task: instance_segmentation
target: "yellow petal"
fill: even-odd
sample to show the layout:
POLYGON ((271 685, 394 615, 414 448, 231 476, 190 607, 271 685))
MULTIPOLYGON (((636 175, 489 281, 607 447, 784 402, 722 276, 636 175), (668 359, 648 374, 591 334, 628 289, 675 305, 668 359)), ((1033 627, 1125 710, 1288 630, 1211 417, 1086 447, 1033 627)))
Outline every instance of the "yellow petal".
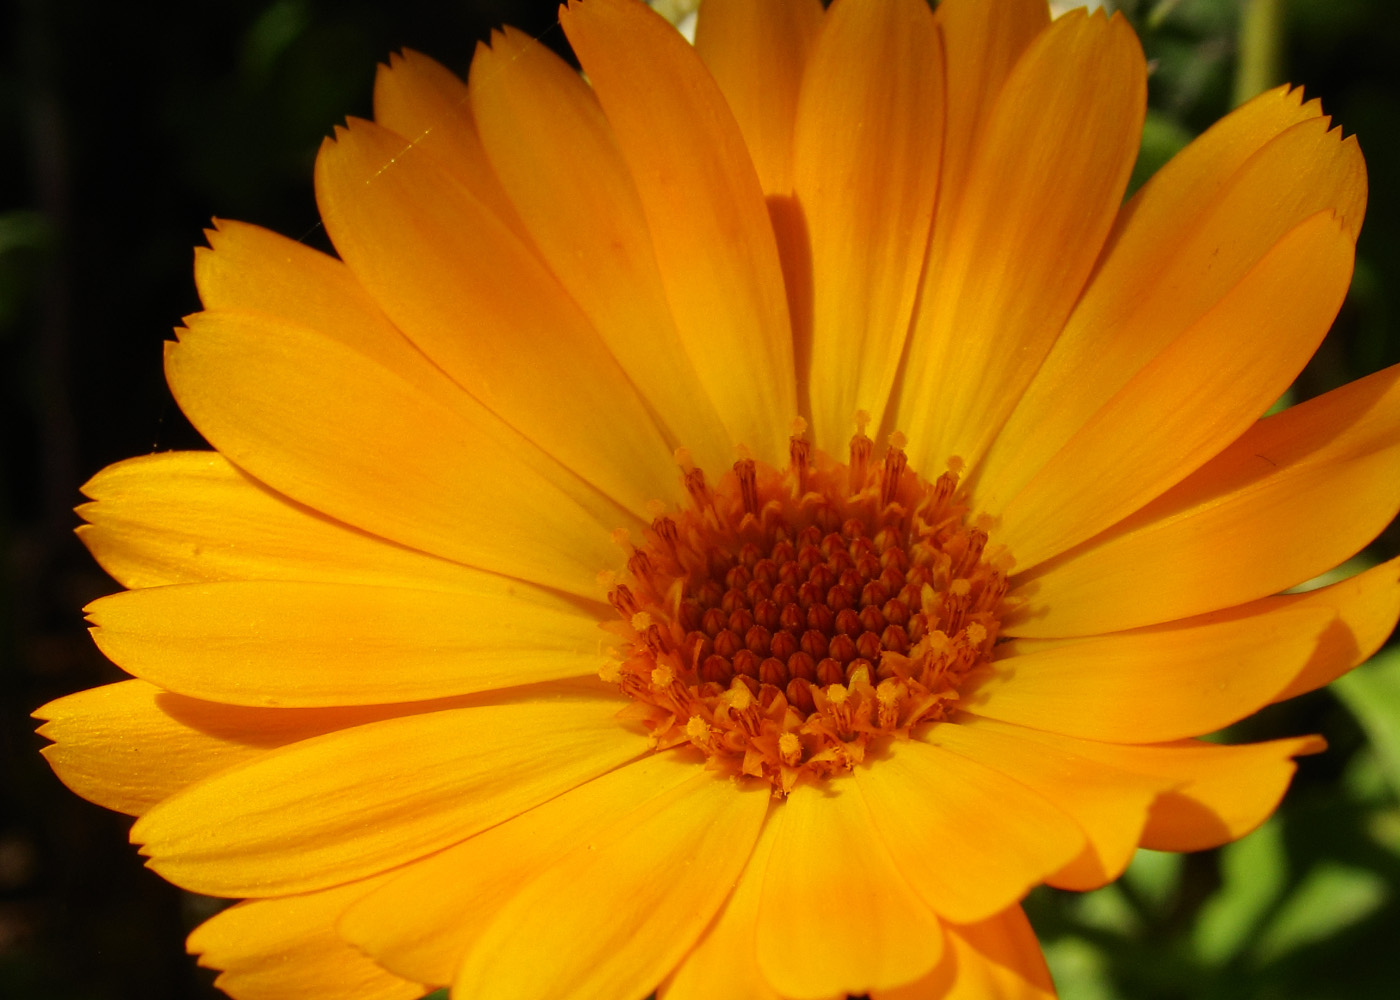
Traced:
POLYGON ((77 512, 89 522, 76 530, 103 568, 125 587, 134 588, 243 579, 272 579, 467 590, 485 574, 392 543, 331 519, 280 495, 238 469, 216 452, 168 452, 132 458, 105 468, 81 488, 93 502, 80 506, 77 512))
POLYGON ((646 6, 623 0, 590 0, 560 10, 562 25, 600 101, 636 184, 678 333, 701 382, 729 432, 729 440, 748 445, 758 455, 785 456, 790 425, 798 411, 793 370, 791 331, 776 246, 758 179, 739 130, 718 86, 683 37, 646 6))
POLYGON ((578 693, 539 700, 448 710, 380 721, 298 743, 196 784, 153 807, 132 829, 132 838, 151 859, 148 865, 174 883, 210 895, 263 896, 312 891, 371 875, 437 851, 518 814, 642 753, 647 742, 613 718, 619 703, 613 698, 578 693))
POLYGON ((199 956, 201 966, 222 970, 214 983, 237 1000, 283 1000, 291 996, 313 996, 336 1000, 415 1000, 426 992, 422 985, 395 977, 359 953, 336 933, 335 922, 346 907, 382 882, 383 878, 362 881, 310 894, 249 901, 235 905, 201 924, 188 938, 188 951, 199 956))
POLYGON ((946 927, 949 957, 930 977, 903 988, 873 994, 872 1000, 969 1000, 1055 1000, 1056 992, 1034 931, 1020 906, 1015 906, 980 923, 946 927))
POLYGON ((743 998, 747 1000, 782 1000, 763 977, 758 965, 754 946, 755 929, 765 870, 775 841, 776 823, 766 822, 748 863, 723 908, 671 977, 658 991, 658 1000, 714 1000, 719 997, 743 998))
POLYGON ((1400 365, 1362 379, 1260 421, 1212 461, 1132 517, 1080 547, 1013 580, 1013 597, 1028 601, 1028 613, 1005 626, 1008 634, 1029 637, 1071 636, 1107 632, 1186 617, 1250 601, 1293 586, 1339 564, 1371 540, 1395 515, 1400 501, 1400 365))
POLYGON ((809 53, 824 20, 821 0, 800 0, 784 3, 754 3, 749 0, 706 0, 698 13, 695 31, 695 49, 716 81, 742 133, 765 195, 785 195, 792 191, 792 136, 799 90, 809 53))
POLYGON ((1115 769, 1073 753, 1072 744, 1052 746, 1027 740, 1013 727, 947 723, 934 726, 922 737, 923 741, 988 766, 1024 785, 1076 821, 1088 841, 1079 855, 1065 867, 1050 875, 1049 882, 1063 888, 1081 889, 1096 888, 1119 876, 1132 858, 1153 800, 1173 784, 1169 780, 1115 769))
POLYGON ((112 660, 132 674, 179 694, 232 704, 269 707, 322 707, 419 701, 597 673, 602 657, 597 613, 551 591, 501 577, 480 573, 474 587, 448 592, 341 584, 285 581, 241 581, 160 587, 103 597, 86 608, 97 645, 112 660))
POLYGON ((315 736, 408 711, 404 706, 276 711, 242 708, 173 695, 141 680, 130 680, 82 691, 48 703, 33 714, 47 722, 37 732, 55 742, 42 751, 60 779, 77 794, 107 808, 138 816, 161 800, 210 775, 261 756, 267 751, 315 736))
POLYGON ((758 964, 765 979, 778 993, 793 1000, 824 1000, 836 994, 859 993, 900 985, 923 976, 936 964, 943 949, 943 928, 931 909, 916 895, 887 850, 858 786, 843 778, 820 788, 799 782, 769 821, 776 824, 772 850, 765 870, 755 932, 758 964))
POLYGON ((1027 891, 1079 855, 1086 843, 1084 834, 1070 816, 1005 772, 937 746, 940 726, 927 739, 895 743, 866 766, 858 767, 853 775, 896 868, 927 904, 950 922, 966 923, 987 918, 1020 899, 1027 891))
POLYGON ((853 415, 863 408, 879 427, 899 362, 920 279, 937 188, 943 116, 942 62, 933 16, 925 0, 888 0, 882 3, 840 3, 833 6, 812 53, 797 105, 793 158, 794 189, 806 218, 811 244, 814 325, 808 389, 816 445, 839 453, 854 429, 853 415))
POLYGON ((508 28, 488 48, 480 48, 472 64, 471 98, 487 151, 541 257, 598 332, 664 427, 669 444, 688 446, 702 467, 721 470, 733 461, 732 447, 676 331, 636 188, 597 100, 577 72, 539 43, 508 28))
POLYGON ((410 547, 593 598, 598 570, 619 561, 610 533, 626 515, 449 385, 432 389, 435 373, 419 355, 421 368, 391 369, 317 332, 263 314, 222 311, 193 315, 178 344, 167 345, 166 373, 178 403, 199 429, 229 459, 275 489, 336 518, 410 547))
POLYGON ((449 181, 431 160, 404 148, 403 138, 374 124, 357 120, 322 148, 316 164, 317 200, 326 229, 342 258, 398 328, 454 380, 500 418, 587 481, 631 510, 642 511, 649 500, 679 491, 671 447, 659 433, 624 372, 546 267, 479 201, 449 181))
POLYGON ((1243 616, 1279 606, 1312 606, 1330 609, 1338 615, 1334 627, 1325 632, 1314 655, 1294 679, 1274 700, 1281 701, 1324 686, 1365 661, 1383 645, 1393 632, 1400 617, 1400 561, 1398 557, 1346 580, 1302 594, 1274 596, 1231 610, 1243 616))
MULTIPOLYGON (((1167 628, 1232 621, 1271 614, 1285 608, 1313 608, 1331 612, 1336 616, 1331 625, 1323 631, 1309 660, 1287 686, 1273 697, 1274 702, 1282 701, 1325 685, 1366 660, 1390 637, 1400 616, 1400 559, 1396 559, 1334 584, 1302 593, 1276 595, 1175 623, 1167 628)), ((1016 640, 1006 646, 1007 650, 1028 651, 1066 642, 1062 640, 1016 640)))
POLYGON ((697 762, 674 752, 645 757, 596 779, 444 851, 411 865, 346 911, 339 930, 354 945, 397 974, 420 982, 450 984, 463 957, 500 909, 534 879, 582 843, 593 841, 633 808, 694 778, 697 762))
POLYGON ((1162 742, 1213 732, 1259 709, 1285 688, 1311 658, 1320 638, 1337 618, 1331 608, 1280 607, 1267 614, 1207 624, 1183 623, 1056 644, 1030 651, 1023 645, 981 672, 975 683, 964 688, 960 707, 981 716, 1082 738, 1128 743, 1162 742))
POLYGON ((1061 449, 1005 506, 997 538, 1011 550, 1022 571, 1092 536, 1130 514, 1198 468, 1246 430, 1291 383, 1326 334, 1351 282, 1353 242, 1330 213, 1315 215, 1279 241, 1224 298, 1132 377, 1066 441, 1061 449))
MULTIPOLYGON (((992 4, 982 0, 941 0, 934 13, 942 41, 947 81, 947 116, 944 137, 943 163, 939 201, 942 206, 958 205, 968 184, 967 173, 974 150, 1010 73, 1037 35, 1050 24, 1048 5, 1042 0, 1002 0, 992 4)), ((941 227, 950 213, 941 212, 937 224, 941 227)))
POLYGON ((440 395, 456 388, 421 359, 420 355, 386 319, 383 313, 342 261, 260 227, 218 219, 215 229, 205 231, 210 247, 195 250, 195 279, 205 309, 265 313, 313 330, 407 377, 429 394, 440 395))
POLYGON ((1069 753, 1117 771, 1165 781, 1171 786, 1153 802, 1140 846, 1167 851, 1203 850, 1243 836, 1266 819, 1279 802, 1294 771, 1293 756, 1320 752, 1326 746, 1320 737, 1312 736, 1233 746, 1193 740, 1147 745, 1128 745, 1081 739, 1012 725, 985 718, 967 718, 962 724, 968 728, 1011 735, 1044 748, 1048 754, 1069 753))
POLYGON ((1102 247, 1136 155, 1145 99, 1143 57, 1134 33, 1120 16, 1111 20, 1078 11, 1058 19, 1028 47, 997 97, 969 167, 967 184, 955 206, 943 205, 953 216, 938 220, 911 337, 894 425, 907 433, 912 467, 937 470, 954 454, 974 465, 1012 409, 1062 327, 1102 247))
POLYGON ((1137 759, 1132 748, 1123 748, 1117 755, 1123 764, 1174 776, 1183 783, 1176 790, 1161 796, 1152 808, 1141 846, 1161 851, 1191 851, 1208 849, 1244 836, 1262 824, 1276 809, 1296 768, 1293 757, 1320 752, 1326 747, 1321 737, 1308 736, 1256 744, 1229 746, 1195 742, 1173 752, 1160 752, 1151 759, 1137 759))
POLYGON ((743 785, 703 769, 697 762, 690 780, 617 815, 615 821, 542 873, 501 909, 464 960, 454 982, 453 994, 506 1000, 547 997, 568 1000, 601 997, 644 997, 685 955, 729 894, 757 839, 771 796, 766 782, 743 785))
POLYGON ((381 64, 375 79, 373 102, 375 122, 402 137, 418 151, 426 151, 441 169, 447 172, 516 233, 524 236, 524 230, 485 152, 475 123, 467 87, 457 76, 431 58, 412 50, 391 54, 388 65, 381 64))
MULTIPOLYGON (((1225 298, 1277 243, 1314 214, 1336 212, 1353 243, 1365 201, 1365 168, 1354 139, 1341 140, 1339 130, 1328 131, 1317 102, 1301 104, 1301 91, 1278 90, 1265 94, 1226 117, 1174 158, 1122 209, 1106 251, 1072 316, 978 471, 977 492, 980 507, 995 515, 1131 379, 1225 298)), ((1273 333, 1268 323, 1250 322, 1230 339, 1273 333)), ((1092 480, 1098 469, 1081 471, 1092 480)))
MULTIPOLYGON (((1176 786, 1154 802, 1140 844, 1146 848, 1167 851, 1201 851, 1244 836, 1265 820, 1277 806, 1295 769, 1294 756, 1319 752, 1326 747, 1320 737, 1312 736, 1233 746, 1190 740, 1164 744, 1135 746, 1080 740, 1032 730, 1020 730, 1017 735, 1048 746, 1066 746, 1075 754, 1117 769, 1165 778, 1176 786)), ((977 726, 1000 725, 978 719, 977 726)))

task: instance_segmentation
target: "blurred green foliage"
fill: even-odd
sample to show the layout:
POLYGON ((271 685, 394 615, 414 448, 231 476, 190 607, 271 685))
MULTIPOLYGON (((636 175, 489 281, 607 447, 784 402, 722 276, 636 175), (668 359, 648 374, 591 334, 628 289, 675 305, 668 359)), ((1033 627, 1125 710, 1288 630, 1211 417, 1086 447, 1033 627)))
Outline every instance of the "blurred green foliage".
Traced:
MULTIPOLYGON (((6 554, 0 592, 0 927, 0 996, 52 1000, 181 1000, 218 995, 183 952, 182 937, 215 904, 179 892, 143 870, 124 839, 127 822, 67 794, 40 763, 27 712, 50 698, 119 677, 87 641, 76 608, 113 587, 70 536, 77 485, 102 465, 150 449, 200 445, 169 399, 160 374, 160 343, 182 314, 195 310, 189 253, 213 213, 255 222, 323 246, 311 191, 310 168, 322 137, 347 114, 368 115, 375 62, 407 44, 461 72, 491 26, 512 22, 562 50, 552 0, 222 0, 170 15, 153 6, 78 0, 18 0, 0 9, 0 419, 0 542, 6 554)), ((1066 1000, 1350 1000, 1394 994, 1400 972, 1400 651, 1392 649, 1328 690, 1271 709, 1227 734, 1238 741, 1321 731, 1332 745, 1328 753, 1301 761, 1295 787, 1277 816, 1252 836, 1222 850, 1182 857, 1141 852, 1121 883, 1085 896, 1038 890, 1027 902, 1066 1000)), ((1360 139, 1374 182, 1351 294, 1335 328, 1294 391, 1301 399, 1400 360, 1400 5, 1388 0, 1271 0, 1277 8, 1276 66, 1360 139)), ((1136 25, 1151 63, 1150 104, 1134 188, 1233 104, 1241 60, 1243 0, 1121 0, 1117 5, 1136 25)), ((1366 558, 1373 562, 1400 549, 1394 528, 1366 558)))

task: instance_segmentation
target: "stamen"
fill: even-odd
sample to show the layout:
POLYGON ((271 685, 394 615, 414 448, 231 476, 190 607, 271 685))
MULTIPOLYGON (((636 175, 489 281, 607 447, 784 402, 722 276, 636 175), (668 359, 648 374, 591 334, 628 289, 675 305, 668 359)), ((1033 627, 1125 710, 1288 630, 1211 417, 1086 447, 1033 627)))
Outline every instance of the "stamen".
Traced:
POLYGON ((744 512, 753 515, 757 515, 759 508, 756 478, 756 466, 754 460, 750 458, 745 458, 735 463, 733 468, 738 478, 744 512))

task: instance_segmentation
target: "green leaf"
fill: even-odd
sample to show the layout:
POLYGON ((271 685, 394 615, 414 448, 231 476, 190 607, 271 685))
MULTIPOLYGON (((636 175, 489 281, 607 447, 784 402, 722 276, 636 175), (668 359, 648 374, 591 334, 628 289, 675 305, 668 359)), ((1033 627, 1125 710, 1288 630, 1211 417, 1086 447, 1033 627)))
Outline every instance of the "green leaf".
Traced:
POLYGON ((1372 660, 1334 682, 1331 688, 1354 715, 1366 733, 1393 789, 1400 797, 1400 647, 1395 647, 1376 656, 1372 660))
POLYGON ((1288 870, 1287 856, 1280 821, 1273 819, 1252 834, 1223 848, 1220 857, 1222 886, 1203 906, 1193 929, 1193 948, 1203 964, 1216 966, 1224 965, 1242 951, 1258 925, 1283 892, 1288 870))
POLYGON ((1044 945, 1043 951, 1061 1000, 1121 1000, 1112 980, 1107 956, 1090 942, 1078 937, 1063 937, 1044 945))
POLYGON ((1279 910, 1260 938, 1255 952, 1262 961, 1269 962, 1306 945, 1323 940, 1365 919, 1385 902, 1389 893, 1384 879, 1377 872, 1324 861, 1312 870, 1279 910))
POLYGON ((1164 910, 1175 897, 1179 885, 1183 861, 1180 854, 1138 849, 1124 875, 1124 880, 1135 896, 1145 905, 1159 911, 1164 910))

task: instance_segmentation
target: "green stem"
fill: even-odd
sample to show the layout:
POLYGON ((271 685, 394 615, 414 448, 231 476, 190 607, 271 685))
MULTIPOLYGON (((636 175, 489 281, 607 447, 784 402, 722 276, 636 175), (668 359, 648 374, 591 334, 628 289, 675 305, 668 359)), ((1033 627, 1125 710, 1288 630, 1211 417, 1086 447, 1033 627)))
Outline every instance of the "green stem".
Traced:
POLYGON ((1284 33, 1284 0, 1242 0, 1237 69, 1233 101, 1237 105, 1283 81, 1282 52, 1284 33))

